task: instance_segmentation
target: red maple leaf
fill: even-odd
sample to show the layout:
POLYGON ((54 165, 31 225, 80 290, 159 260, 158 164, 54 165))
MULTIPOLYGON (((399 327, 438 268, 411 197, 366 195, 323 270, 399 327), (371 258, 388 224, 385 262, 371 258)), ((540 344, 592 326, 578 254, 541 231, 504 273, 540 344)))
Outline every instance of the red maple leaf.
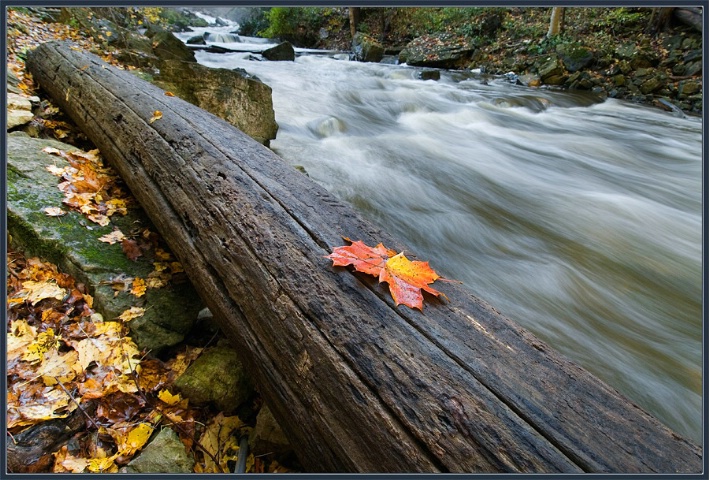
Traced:
POLYGON ((441 278, 430 266, 428 262, 416 261, 411 261, 404 256, 403 252, 398 254, 394 251, 387 249, 381 242, 375 247, 369 247, 361 241, 354 241, 351 245, 332 248, 334 252, 326 257, 333 260, 333 266, 345 266, 352 265, 357 271, 378 277, 380 283, 384 282, 389 284, 389 288, 396 305, 403 304, 413 308, 423 309, 423 296, 420 290, 424 290, 436 296, 446 296, 440 292, 427 285, 441 278))

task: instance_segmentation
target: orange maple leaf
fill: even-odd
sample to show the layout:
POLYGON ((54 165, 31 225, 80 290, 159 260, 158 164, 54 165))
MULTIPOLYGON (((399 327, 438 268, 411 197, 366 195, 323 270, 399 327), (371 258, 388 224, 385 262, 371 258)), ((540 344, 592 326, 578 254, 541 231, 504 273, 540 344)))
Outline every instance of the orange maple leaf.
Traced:
POLYGON ((424 290, 433 295, 446 297, 443 293, 436 290, 427 285, 441 278, 430 266, 428 262, 416 261, 411 261, 402 253, 387 249, 381 242, 375 247, 369 247, 361 241, 354 241, 351 245, 332 248, 334 252, 325 257, 332 260, 334 266, 345 266, 352 265, 357 271, 378 277, 380 283, 384 282, 389 284, 389 290, 397 306, 401 304, 414 308, 423 309, 423 296, 420 290, 424 290))

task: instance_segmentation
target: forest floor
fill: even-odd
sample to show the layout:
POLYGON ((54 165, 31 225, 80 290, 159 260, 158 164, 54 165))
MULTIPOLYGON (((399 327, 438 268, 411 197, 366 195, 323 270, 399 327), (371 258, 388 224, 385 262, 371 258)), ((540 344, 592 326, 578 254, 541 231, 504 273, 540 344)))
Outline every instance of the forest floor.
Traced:
MULTIPOLYGON (((8 237, 7 267, 7 433, 10 471, 28 473, 113 473, 130 463, 159 431, 166 428, 173 430, 194 460, 193 473, 230 473, 238 456, 239 438, 249 426, 236 415, 227 415, 212 406, 193 406, 174 389, 174 382, 214 339, 192 338, 158 358, 138 349, 129 336, 127 324, 138 311, 132 308, 116 319, 104 319, 95 311, 89 289, 45 259, 30 257, 12 247, 12 239, 8 237), (58 425, 73 435, 64 438, 54 432, 58 425)), ((96 167, 88 157, 96 158, 101 152, 81 152, 92 147, 84 135, 44 96, 25 69, 26 52, 43 42, 68 39, 86 50, 100 54, 104 60, 120 68, 129 69, 114 59, 114 53, 71 26, 45 22, 30 13, 8 10, 7 67, 19 81, 18 88, 27 97, 42 98, 42 116, 33 121, 40 137, 57 139, 78 147, 76 161, 81 164, 77 181, 83 185, 101 181, 102 175, 117 176, 108 166, 96 167)), ((274 461, 250 454, 247 459, 247 472, 292 472, 274 461)), ((134 282, 129 285, 132 295, 140 296, 146 288, 134 282)), ((252 413, 260 408, 260 397, 250 399, 252 413)), ((62 215, 59 208, 46 215, 62 215)))

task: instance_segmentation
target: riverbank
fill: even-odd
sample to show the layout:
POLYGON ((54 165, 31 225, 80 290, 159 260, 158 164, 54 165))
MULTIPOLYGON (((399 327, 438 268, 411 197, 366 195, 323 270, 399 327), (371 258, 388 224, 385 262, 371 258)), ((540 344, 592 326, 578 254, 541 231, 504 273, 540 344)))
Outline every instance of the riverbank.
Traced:
MULTIPOLYGON (((660 8, 564 8, 563 26, 559 34, 547 38, 551 8, 360 8, 357 30, 379 43, 385 52, 397 55, 414 41, 427 54, 434 56, 437 50, 464 45, 470 53, 456 67, 462 69, 478 69, 492 75, 508 75, 513 82, 532 87, 592 91, 604 98, 617 98, 693 115, 702 114, 702 33, 671 15, 662 24, 657 17, 660 8)), ((242 30, 251 35, 261 32, 276 35, 303 47, 352 50, 349 8, 317 8, 305 8, 297 15, 286 9, 278 15, 265 15, 257 10, 252 17, 242 18, 242 30)))

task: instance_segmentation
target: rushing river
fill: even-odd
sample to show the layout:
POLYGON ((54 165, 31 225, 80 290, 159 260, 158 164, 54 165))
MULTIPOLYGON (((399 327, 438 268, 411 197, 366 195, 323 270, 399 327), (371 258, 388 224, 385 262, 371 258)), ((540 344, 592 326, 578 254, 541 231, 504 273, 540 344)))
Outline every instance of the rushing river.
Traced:
MULTIPOLYGON (((274 111, 280 128, 270 147, 292 165, 302 165, 310 177, 408 244, 417 257, 428 260, 443 277, 460 280, 473 292, 638 403, 677 432, 701 443, 702 427, 702 119, 680 118, 659 110, 613 100, 602 101, 588 94, 529 89, 513 85, 504 78, 484 78, 480 74, 442 71, 440 81, 417 79, 419 69, 403 66, 352 62, 336 55, 300 55, 295 62, 255 61, 250 53, 214 54, 198 51, 197 60, 208 67, 243 68, 273 88, 274 111)), ((243 43, 215 43, 226 48, 264 49, 263 40, 242 38, 243 43)), ((224 33, 234 29, 210 27, 179 36, 182 40, 205 31, 224 33)))

